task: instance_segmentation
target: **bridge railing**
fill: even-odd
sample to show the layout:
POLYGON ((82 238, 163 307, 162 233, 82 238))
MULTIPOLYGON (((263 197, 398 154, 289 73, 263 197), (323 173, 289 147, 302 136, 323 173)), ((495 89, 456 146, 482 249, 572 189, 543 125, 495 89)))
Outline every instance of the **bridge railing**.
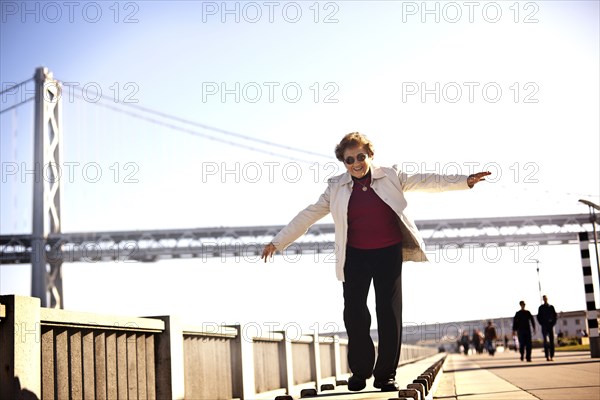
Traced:
POLYGON ((238 330, 231 327, 220 327, 208 330, 204 327, 197 327, 185 326, 181 334, 183 338, 183 379, 184 397, 190 399, 221 399, 242 398, 242 387, 243 379, 238 330))
POLYGON ((42 392, 46 398, 156 398, 155 336, 165 330, 161 320, 137 318, 104 317, 100 315, 41 308, 40 313, 41 355, 41 374, 42 392))
POLYGON ((280 332, 270 332, 265 335, 252 338, 254 361, 255 393, 246 393, 248 397, 270 398, 284 394, 296 394, 305 389, 321 390, 323 384, 334 385, 348 375, 349 371, 343 368, 338 356, 343 352, 339 349, 347 347, 347 341, 336 336, 301 335, 300 337, 288 337, 285 331, 280 332))
MULTIPOLYGON (((296 395, 305 389, 319 391, 339 384, 349 376, 347 361, 347 341, 336 336, 302 335, 291 337, 285 332, 257 332, 244 325, 228 326, 205 325, 201 326, 184 325, 177 317, 163 316, 145 318, 114 316, 41 308, 39 299, 19 296, 0 296, 0 398, 27 398, 50 399, 60 398, 195 399, 270 399, 283 394, 296 395)), ((414 346, 403 346, 403 363, 435 353, 436 349, 414 346)))

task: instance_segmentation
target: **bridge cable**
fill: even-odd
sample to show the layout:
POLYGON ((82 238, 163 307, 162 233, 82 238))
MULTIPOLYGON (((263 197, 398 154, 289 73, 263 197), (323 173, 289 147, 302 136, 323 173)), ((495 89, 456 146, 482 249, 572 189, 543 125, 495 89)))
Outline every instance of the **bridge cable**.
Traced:
MULTIPOLYGON (((202 137, 230 145, 265 154, 308 164, 314 164, 315 162, 291 156, 287 156, 282 154, 269 151, 243 144, 219 138, 194 130, 186 128, 153 118, 130 112, 119 107, 104 103, 93 103, 93 104, 113 110, 138 119, 144 120, 149 122, 193 135, 202 137)), ((84 97, 74 93, 74 97, 81 99, 85 101, 84 97)))
POLYGON ((22 85, 28 83, 28 82, 33 80, 35 78, 30 78, 26 80, 16 84, 6 89, 1 91, 0 94, 1 95, 8 91, 9 91, 22 85))
POLYGON ((0 109, 0 114, 1 114, 10 110, 18 107, 30 101, 34 100, 34 97, 31 97, 31 98, 24 100, 20 102, 5 109, 1 110, 0 109))
POLYGON ((331 158, 331 156, 326 155, 302 149, 296 148, 257 138, 229 131, 224 129, 211 126, 168 114, 138 105, 129 103, 123 103, 124 105, 166 118, 172 119, 176 121, 221 133, 227 135, 241 138, 246 140, 253 141, 275 147, 316 156, 326 158, 331 158))
MULTIPOLYGON (((252 141, 274 147, 281 148, 287 150, 330 159, 331 156, 302 149, 296 148, 265 140, 234 132, 193 121, 183 118, 145 107, 136 104, 128 103, 120 103, 123 105, 147 113, 160 117, 173 120, 182 123, 198 127, 204 129, 247 140, 252 141)), ((96 93, 102 101, 108 101, 103 98, 102 94, 96 93)), ((82 99, 82 96, 74 95, 79 98, 82 99)), ((232 144, 233 143, 225 141, 224 143, 232 144)), ((275 153, 266 153, 269 154, 278 155, 275 153)), ((116 110, 116 107, 108 107, 111 108, 116 110)))

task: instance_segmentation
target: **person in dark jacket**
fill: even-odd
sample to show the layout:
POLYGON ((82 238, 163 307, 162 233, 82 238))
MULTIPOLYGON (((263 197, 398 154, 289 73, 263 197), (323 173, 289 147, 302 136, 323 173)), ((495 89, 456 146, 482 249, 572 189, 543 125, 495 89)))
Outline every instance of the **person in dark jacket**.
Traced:
POLYGON ((496 347, 495 343, 498 338, 496 328, 491 320, 490 320, 484 331, 485 346, 490 356, 494 356, 496 351, 496 347))
POLYGON ((480 332, 478 329, 474 329, 476 330, 473 330, 472 338, 471 340, 473 344, 473 346, 477 354, 482 354, 483 352, 482 337, 480 332))
POLYGON ((543 303, 538 310, 537 320, 541 327, 544 345, 544 350, 547 361, 553 361, 555 351, 554 340, 554 326, 557 320, 557 315, 555 309, 552 305, 548 304, 548 300, 546 294, 543 297, 543 303))
POLYGON ((465 331, 467 330, 463 331, 462 336, 460 340, 460 343, 463 347, 464 356, 469 354, 470 342, 469 335, 467 331, 465 331))
POLYGON ((521 310, 516 313, 513 319, 513 334, 517 334, 519 343, 519 349, 521 357, 521 361, 523 361, 525 355, 528 362, 531 362, 532 342, 532 335, 530 327, 530 323, 534 335, 536 332, 535 322, 531 313, 527 310, 525 310, 525 301, 520 301, 521 310))

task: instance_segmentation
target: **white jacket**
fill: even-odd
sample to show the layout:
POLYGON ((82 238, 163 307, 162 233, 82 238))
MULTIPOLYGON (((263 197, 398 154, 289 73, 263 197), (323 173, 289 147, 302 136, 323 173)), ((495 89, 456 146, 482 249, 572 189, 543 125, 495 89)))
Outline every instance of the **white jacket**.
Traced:
MULTIPOLYGON (((404 211, 407 205, 403 192, 412 191, 439 192, 443 191, 468 189, 467 176, 461 175, 420 174, 408 175, 399 170, 396 165, 390 168, 371 165, 371 187, 380 198, 395 211, 398 216, 402 234, 403 260, 421 262, 428 260, 421 246, 425 245, 414 222, 404 211)), ((335 242, 336 276, 340 281, 344 281, 344 267, 346 252, 348 222, 347 217, 349 199, 352 192, 353 182, 351 175, 346 172, 329 179, 327 188, 315 204, 309 206, 303 210, 295 217, 273 238, 272 242, 279 251, 283 250, 294 241, 307 232, 311 225, 331 212, 335 227, 335 242)))

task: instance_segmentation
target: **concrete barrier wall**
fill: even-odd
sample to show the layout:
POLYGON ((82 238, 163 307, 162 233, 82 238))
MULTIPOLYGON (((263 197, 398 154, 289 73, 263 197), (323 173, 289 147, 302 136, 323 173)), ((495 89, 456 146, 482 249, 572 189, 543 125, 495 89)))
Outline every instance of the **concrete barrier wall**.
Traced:
POLYGON ((239 353, 236 346, 237 330, 232 328, 223 329, 219 332, 204 333, 196 329, 187 327, 183 335, 184 380, 185 398, 190 399, 228 399, 241 397, 241 376, 238 364, 239 353))
POLYGON ((154 335, 164 330, 164 322, 152 319, 115 317, 40 308, 41 334, 41 351, 42 393, 44 399, 81 398, 156 398, 155 361, 154 335))
POLYGON ((341 338, 340 340, 340 344, 339 348, 340 356, 340 367, 341 373, 342 375, 346 374, 350 374, 351 372, 348 365, 348 351, 347 340, 341 341, 341 338))
POLYGON ((404 345, 403 343, 401 351, 400 364, 408 363, 417 360, 430 356, 434 355, 438 353, 438 348, 427 347, 412 345, 404 345))
POLYGON ((285 358, 281 356, 284 354, 284 343, 283 339, 277 340, 254 340, 253 343, 255 389, 255 393, 259 393, 268 392, 286 387, 286 375, 285 358))
POLYGON ((329 342, 319 343, 320 351, 320 361, 321 377, 335 377, 336 373, 335 348, 335 344, 331 339, 329 342))
POLYGON ((136 332, 96 331, 86 329, 42 326, 42 345, 41 358, 42 368, 42 394, 44 399, 89 398, 156 398, 156 389, 154 358, 154 336, 136 332))
MULTIPOLYGON (((248 334, 244 326, 195 327, 182 325, 176 317, 164 316, 143 318, 102 315, 41 308, 39 299, 19 296, 0 296, 0 398, 57 399, 69 398, 184 399, 249 399, 272 398, 281 394, 298 395, 303 388, 320 391, 323 384, 336 384, 350 376, 347 364, 347 340, 332 336, 303 335, 297 338, 287 337, 285 332, 267 332, 258 337, 248 334)), ((408 362, 436 353, 436 349, 413 346, 403 346, 401 363, 408 362)))
POLYGON ((49 399, 76 398, 157 398, 156 393, 155 336, 164 330, 164 322, 154 319, 118 317, 41 308, 39 299, 15 296, 1 296, 0 301, 5 307, 4 316, 0 322, 0 361, 4 367, 0 379, 0 398, 18 398, 25 397, 49 399))
POLYGON ((297 385, 310 382, 316 382, 317 377, 316 372, 315 354, 312 350, 313 344, 312 342, 292 342, 292 349, 293 371, 293 384, 297 385))

